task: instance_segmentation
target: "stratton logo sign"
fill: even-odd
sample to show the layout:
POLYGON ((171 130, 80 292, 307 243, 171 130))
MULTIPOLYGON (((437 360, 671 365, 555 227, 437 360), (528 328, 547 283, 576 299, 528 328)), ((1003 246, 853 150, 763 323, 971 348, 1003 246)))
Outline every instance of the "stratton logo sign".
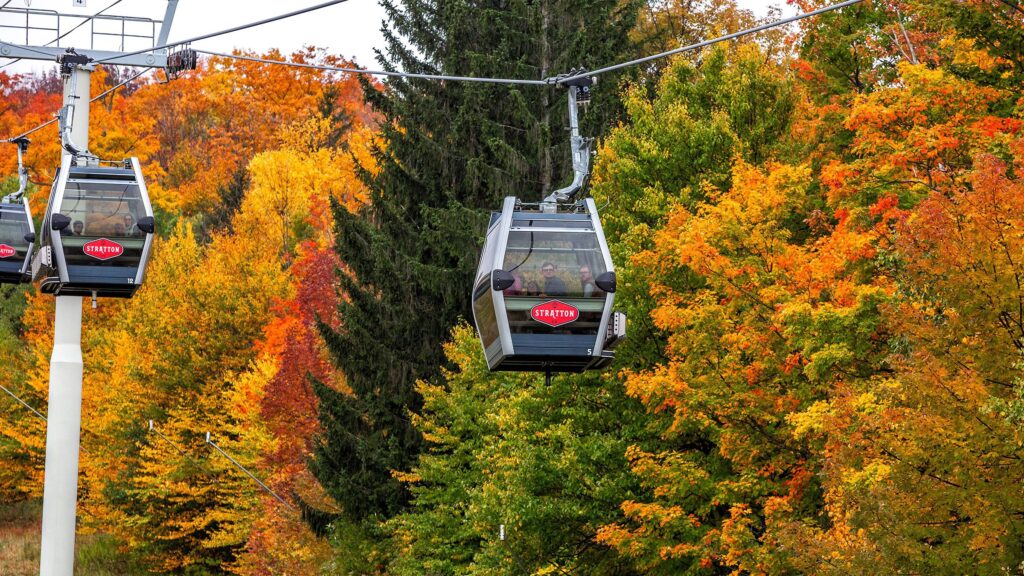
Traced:
POLYGON ((87 255, 100 260, 107 260, 121 255, 125 252, 123 246, 115 242, 105 238, 100 239, 88 242, 83 245, 83 252, 87 255))
POLYGON ((531 317, 535 320, 544 324, 554 327, 560 326, 574 321, 579 318, 579 310, 573 306, 557 300, 553 300, 536 306, 531 309, 531 317))
POLYGON ((0 244, 0 259, 8 258, 16 254, 16 250, 12 247, 5 244, 0 244))

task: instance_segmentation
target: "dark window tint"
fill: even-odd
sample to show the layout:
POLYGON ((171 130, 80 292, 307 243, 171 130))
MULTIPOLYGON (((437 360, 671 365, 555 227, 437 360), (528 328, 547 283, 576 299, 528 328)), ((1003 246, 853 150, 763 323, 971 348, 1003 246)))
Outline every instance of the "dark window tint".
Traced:
POLYGON ((505 292, 509 296, 520 296, 588 298, 603 298, 604 294, 595 287, 593 279, 606 271, 605 260, 595 231, 556 231, 538 229, 534 230, 510 230, 502 268, 516 276, 518 289, 513 292, 505 292))
POLYGON ((4 260, 11 260, 24 259, 29 245, 24 236, 30 232, 26 214, 22 204, 5 204, 0 207, 0 243, 15 249, 15 254, 4 260))
POLYGON ((137 223, 146 213, 140 189, 134 181, 78 180, 68 179, 59 212, 71 219, 71 224, 60 233, 66 265, 74 265, 138 267, 147 234, 138 228, 137 223), (120 246, 123 253, 107 259, 97 258, 87 253, 86 246, 104 239, 120 246))
POLYGON ((138 185, 132 181, 69 180, 65 189, 64 196, 59 212, 71 219, 71 225, 63 231, 64 235, 80 236, 94 238, 135 238, 144 239, 147 234, 137 227, 138 220, 147 215, 138 185))

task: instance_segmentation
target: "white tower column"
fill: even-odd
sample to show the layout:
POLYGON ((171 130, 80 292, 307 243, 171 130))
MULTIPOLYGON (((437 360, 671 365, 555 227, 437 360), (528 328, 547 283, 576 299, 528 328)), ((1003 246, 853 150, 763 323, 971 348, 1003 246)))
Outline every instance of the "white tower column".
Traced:
MULTIPOLYGON (((40 576, 72 576, 75 562, 75 541, 83 372, 83 360, 81 347, 82 297, 57 296, 56 301, 53 351, 51 356, 48 407, 40 572, 40 576)), ((76 150, 88 150, 88 135, 91 68, 76 66, 64 83, 64 105, 71 107, 67 119, 71 127, 68 138, 76 150)), ((42 230, 41 234, 48 234, 50 230, 42 230)))

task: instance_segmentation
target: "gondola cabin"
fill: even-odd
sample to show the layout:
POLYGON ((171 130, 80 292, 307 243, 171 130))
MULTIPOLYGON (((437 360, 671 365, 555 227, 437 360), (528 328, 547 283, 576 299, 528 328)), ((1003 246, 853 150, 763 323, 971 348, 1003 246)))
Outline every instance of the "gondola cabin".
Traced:
POLYGON ((505 371, 574 372, 606 367, 614 357, 613 349, 625 336, 625 315, 613 311, 615 287, 614 269, 593 199, 587 199, 571 205, 524 205, 514 197, 504 199, 502 211, 493 213, 477 271, 472 295, 474 319, 490 369, 505 371))
POLYGON ((30 264, 36 236, 27 198, 22 197, 18 200, 3 199, 0 203, 0 283, 16 284, 31 281, 30 264))
POLYGON ((43 245, 37 277, 44 276, 40 287, 43 292, 57 295, 130 298, 142 284, 155 229, 154 217, 138 160, 134 158, 112 165, 77 165, 73 156, 65 156, 55 180, 43 226, 43 245))

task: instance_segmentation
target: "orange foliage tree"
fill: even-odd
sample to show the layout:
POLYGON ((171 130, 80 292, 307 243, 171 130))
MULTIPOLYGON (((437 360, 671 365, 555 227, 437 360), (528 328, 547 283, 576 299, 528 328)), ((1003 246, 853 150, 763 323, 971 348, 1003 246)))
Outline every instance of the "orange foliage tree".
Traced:
POLYGON ((1008 95, 935 69, 903 63, 893 68, 896 81, 847 100, 850 108, 820 107, 818 120, 796 127, 793 134, 816 148, 805 163, 768 163, 761 169, 736 160, 730 189, 709 188, 706 201, 693 208, 678 206, 654 236, 654 246, 632 260, 652 280, 653 321, 668 334, 665 362, 629 373, 626 386, 661 423, 663 446, 631 448, 627 456, 650 495, 624 501, 625 521, 604 527, 599 539, 634 559, 645 572, 830 573, 972 571, 996 572, 1020 564, 1020 499, 1013 487, 1021 470, 1018 454, 1021 406, 1017 378, 1021 341, 1018 221, 1021 117, 1000 115, 1008 95), (698 280, 681 284, 669 280, 691 275, 698 280))
MULTIPOLYGON (((152 568, 172 572, 199 568, 255 574, 280 573, 280 558, 291 562, 286 572, 311 571, 326 552, 297 515, 289 513, 204 443, 205 431, 213 431, 213 441, 287 497, 297 490, 312 499, 316 493, 304 472, 305 445, 316 426, 306 370, 329 383, 335 379, 317 357, 316 321, 325 310, 334 310, 330 199, 354 208, 366 198, 355 172, 356 161, 369 168, 373 117, 363 109, 358 81, 315 71, 214 59, 172 84, 135 82, 128 97, 120 93, 92 105, 90 148, 102 157, 140 156, 164 233, 157 239, 145 286, 133 301, 104 301, 98 310, 86 311, 83 344, 86 369, 83 409, 82 528, 112 533, 123 544, 149 557, 152 568), (307 414, 302 426, 288 427, 286 411, 295 409, 307 414)), ((45 406, 53 308, 48 297, 30 297, 18 330, 22 342, 2 348, 5 370, 1 380, 36 406, 45 406)), ((0 420, 0 451, 11 464, 0 476, 5 500, 40 494, 44 424, 18 410, 15 418, 0 420)), ((3 76, 5 93, 16 95, 0 107, 0 127, 15 135, 59 106, 60 94, 33 92, 23 79, 3 76)), ((34 181, 46 181, 60 150, 53 135, 40 130, 28 158, 34 181)), ((293 55, 296 61, 344 64, 341 60, 312 49, 293 55)), ((92 76, 96 94, 111 82, 102 69, 92 76)), ((32 205, 44 205, 46 188, 40 186, 32 205)), ((5 155, 0 166, 14 168, 5 155)))

